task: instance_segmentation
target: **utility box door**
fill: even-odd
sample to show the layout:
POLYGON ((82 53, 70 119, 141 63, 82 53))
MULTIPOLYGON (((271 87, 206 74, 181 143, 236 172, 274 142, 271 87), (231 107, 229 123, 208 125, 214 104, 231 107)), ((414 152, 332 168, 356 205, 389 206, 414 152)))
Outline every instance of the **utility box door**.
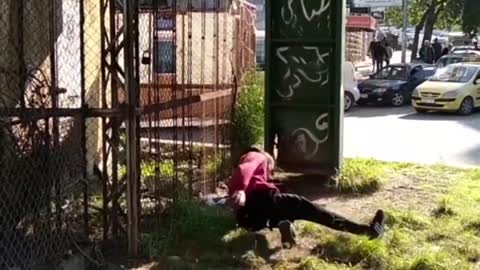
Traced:
POLYGON ((342 148, 343 92, 342 83, 345 25, 344 1, 332 0, 267 0, 266 11, 266 91, 265 146, 270 153, 276 153, 279 166, 289 171, 308 173, 331 174, 340 167, 342 158, 342 148))

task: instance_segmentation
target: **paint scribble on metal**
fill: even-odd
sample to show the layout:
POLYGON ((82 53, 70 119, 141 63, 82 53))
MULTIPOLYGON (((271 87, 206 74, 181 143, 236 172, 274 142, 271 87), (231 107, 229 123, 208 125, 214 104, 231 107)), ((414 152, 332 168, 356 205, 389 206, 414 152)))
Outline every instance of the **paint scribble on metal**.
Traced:
POLYGON ((318 153, 321 145, 327 141, 329 137, 329 130, 328 113, 324 113, 317 118, 315 122, 315 131, 308 128, 300 128, 296 129, 292 132, 290 136, 293 140, 296 148, 303 156, 306 160, 310 160, 314 158, 318 153), (316 137, 318 136, 314 134, 318 132, 324 133, 320 137, 316 137), (310 141, 313 145, 313 147, 308 147, 310 141))
POLYGON ((267 54, 268 59, 267 76, 267 111, 269 115, 266 119, 266 145, 268 150, 278 154, 277 158, 279 165, 291 169, 300 171, 304 168, 336 167, 340 163, 341 109, 341 91, 340 87, 342 47, 343 39, 341 26, 343 22, 342 12, 343 6, 342 1, 322 0, 315 1, 299 0, 272 0, 267 2, 267 7, 270 17, 267 21, 267 54))
POLYGON ((285 71, 282 77, 283 84, 281 89, 277 87, 275 89, 276 93, 282 98, 286 100, 292 99, 298 89, 301 89, 305 83, 318 84, 323 87, 329 83, 329 69, 327 59, 330 56, 328 52, 321 53, 319 47, 309 47, 305 46, 292 53, 290 47, 281 47, 276 49, 276 57, 280 60, 283 65, 282 67, 285 71))
MULTIPOLYGON (((304 0, 283 0, 272 4, 272 11, 277 13, 276 16, 272 17, 274 24, 274 32, 286 37, 291 36, 301 37, 310 33, 325 34, 331 32, 331 15, 332 9, 331 0, 308 1, 304 0)), ((312 38, 307 36, 306 36, 308 38, 312 38)))

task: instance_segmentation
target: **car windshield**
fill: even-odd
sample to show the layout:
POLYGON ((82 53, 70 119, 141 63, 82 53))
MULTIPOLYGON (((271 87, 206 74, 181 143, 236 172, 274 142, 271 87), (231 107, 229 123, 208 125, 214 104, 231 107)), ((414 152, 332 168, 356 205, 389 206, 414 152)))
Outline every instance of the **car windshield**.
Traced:
POLYGON ((389 66, 384 68, 375 74, 374 74, 373 78, 375 79, 384 80, 406 80, 407 78, 407 71, 406 67, 396 66, 389 66))
POLYGON ((448 82, 453 82, 464 83, 470 81, 476 72, 477 74, 478 68, 476 67, 468 66, 460 66, 454 65, 456 66, 448 66, 444 68, 438 70, 435 74, 431 79, 431 81, 448 82))
POLYGON ((461 57, 444 57, 446 58, 441 58, 437 63, 436 67, 439 69, 440 69, 449 65, 462 62, 463 60, 463 58, 461 57))

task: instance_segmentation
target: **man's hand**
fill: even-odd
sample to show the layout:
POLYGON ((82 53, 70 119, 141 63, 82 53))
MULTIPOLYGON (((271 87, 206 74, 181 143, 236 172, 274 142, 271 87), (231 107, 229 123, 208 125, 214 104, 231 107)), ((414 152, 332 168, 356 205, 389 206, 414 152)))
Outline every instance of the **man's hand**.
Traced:
POLYGON ((246 195, 244 191, 236 191, 229 199, 231 205, 234 209, 245 206, 246 199, 246 195))

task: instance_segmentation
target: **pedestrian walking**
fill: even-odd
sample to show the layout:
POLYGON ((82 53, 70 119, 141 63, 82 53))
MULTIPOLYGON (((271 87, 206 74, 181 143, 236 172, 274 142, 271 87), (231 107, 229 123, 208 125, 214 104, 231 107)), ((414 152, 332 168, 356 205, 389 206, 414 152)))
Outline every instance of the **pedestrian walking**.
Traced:
POLYGON ((430 41, 426 40, 425 39, 423 47, 421 48, 419 53, 420 57, 421 60, 425 63, 429 64, 433 64, 435 60, 435 54, 434 50, 431 45, 430 41))
POLYGON ((450 54, 453 47, 453 44, 450 43, 447 47, 444 48, 442 52, 442 56, 450 54))
POLYGON ((434 51, 435 55, 435 62, 437 62, 439 60, 442 55, 443 47, 441 43, 439 42, 438 38, 435 38, 432 47, 434 51))
POLYGON ((389 65, 390 65, 392 57, 393 57, 393 51, 394 53, 393 49, 387 41, 385 45, 386 51, 386 55, 387 53, 386 59, 385 59, 387 67, 389 65))

